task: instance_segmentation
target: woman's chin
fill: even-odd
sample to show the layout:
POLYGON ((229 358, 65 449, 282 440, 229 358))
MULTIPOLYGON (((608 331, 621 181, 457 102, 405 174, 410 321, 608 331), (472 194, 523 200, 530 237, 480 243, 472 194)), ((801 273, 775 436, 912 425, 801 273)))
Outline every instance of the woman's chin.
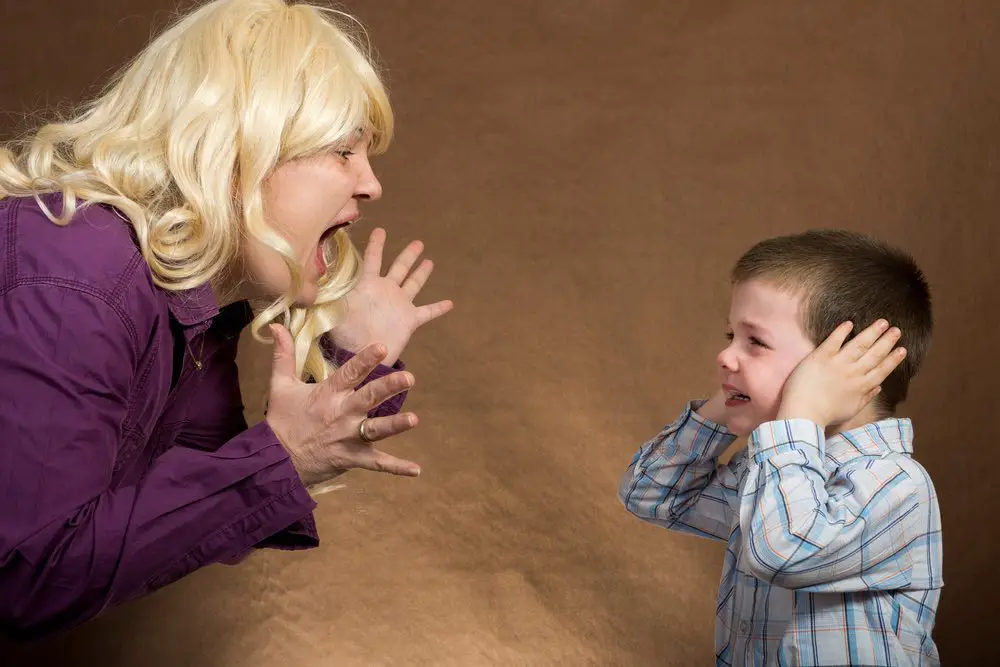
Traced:
POLYGON ((315 303, 317 296, 316 290, 314 289, 310 291, 304 290, 296 297, 293 303, 296 307, 307 308, 313 306, 315 303))

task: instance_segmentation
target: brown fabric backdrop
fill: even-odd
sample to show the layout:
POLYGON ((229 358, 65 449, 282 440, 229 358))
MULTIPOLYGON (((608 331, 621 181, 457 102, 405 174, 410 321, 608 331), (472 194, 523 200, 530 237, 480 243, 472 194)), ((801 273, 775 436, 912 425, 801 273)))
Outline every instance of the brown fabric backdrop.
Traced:
MULTIPOLYGON (((904 410, 915 420, 917 457, 935 478, 943 509, 946 583, 936 634, 946 664, 987 664, 997 650, 983 599, 995 529, 992 454, 1000 299, 996 286, 1000 94, 1000 3, 947 0, 913 2, 533 1, 352 0, 347 8, 364 20, 387 68, 399 129, 394 149, 375 163, 387 192, 355 233, 362 244, 373 223, 387 225, 392 256, 412 237, 423 238, 438 266, 423 299, 454 298, 456 311, 418 333, 404 356, 419 381, 408 405, 422 416, 422 426, 387 447, 422 462, 424 473, 417 481, 354 473, 316 511, 325 545, 306 554, 260 553, 238 568, 214 566, 53 641, 12 655, 14 663, 168 666, 711 665, 714 608, 724 546, 640 524, 616 500, 616 482, 637 446, 678 413, 684 401, 712 390, 714 355, 723 343, 728 267, 745 248, 764 236, 829 225, 871 231, 914 252, 933 285, 938 328, 933 350, 904 410)), ((79 99, 143 44, 151 27, 167 20, 170 0, 108 0, 98 4, 39 0, 4 4, 0 99, 5 137, 21 125, 24 110, 79 99)), ((259 420, 268 350, 247 348, 244 358, 248 416, 259 420)))

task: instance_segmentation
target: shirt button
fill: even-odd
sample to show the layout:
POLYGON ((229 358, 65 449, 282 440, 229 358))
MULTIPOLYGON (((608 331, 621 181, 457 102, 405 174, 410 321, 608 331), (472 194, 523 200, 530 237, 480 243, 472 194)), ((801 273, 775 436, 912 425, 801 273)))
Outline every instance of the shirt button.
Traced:
POLYGON ((744 621, 740 623, 740 630, 745 633, 748 632, 749 628, 749 623, 745 621, 744 621))

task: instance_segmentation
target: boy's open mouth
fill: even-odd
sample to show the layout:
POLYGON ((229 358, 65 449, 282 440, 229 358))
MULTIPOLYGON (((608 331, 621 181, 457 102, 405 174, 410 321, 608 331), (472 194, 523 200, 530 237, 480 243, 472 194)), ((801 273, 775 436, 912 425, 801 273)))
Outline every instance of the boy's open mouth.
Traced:
POLYGON ((728 406, 750 402, 750 397, 738 391, 736 388, 726 384, 723 388, 726 396, 726 402, 728 406))

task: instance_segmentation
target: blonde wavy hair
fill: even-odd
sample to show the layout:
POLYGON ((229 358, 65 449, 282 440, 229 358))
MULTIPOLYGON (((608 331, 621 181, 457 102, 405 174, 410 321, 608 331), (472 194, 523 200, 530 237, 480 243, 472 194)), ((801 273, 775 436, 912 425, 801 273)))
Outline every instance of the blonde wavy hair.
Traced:
POLYGON ((21 139, 0 147, 0 196, 32 196, 61 191, 65 202, 60 217, 43 208, 53 223, 65 225, 82 208, 99 202, 115 207, 132 224, 155 283, 166 290, 184 291, 227 276, 251 236, 282 254, 292 278, 289 294, 257 310, 251 326, 254 337, 265 342, 260 329, 282 319, 294 338, 299 376, 321 381, 330 375, 332 364, 323 357, 319 339, 337 323, 340 301, 356 283, 361 257, 344 230, 336 231, 324 249, 332 268, 321 278, 316 302, 308 308, 294 305, 303 271, 288 242, 266 223, 261 187, 273 170, 287 162, 346 146, 362 132, 371 137, 370 152, 384 152, 392 138, 393 118, 387 96, 359 22, 342 11, 305 4, 288 4, 282 0, 214 0, 177 19, 112 79, 103 92, 73 117, 48 124, 21 139))

